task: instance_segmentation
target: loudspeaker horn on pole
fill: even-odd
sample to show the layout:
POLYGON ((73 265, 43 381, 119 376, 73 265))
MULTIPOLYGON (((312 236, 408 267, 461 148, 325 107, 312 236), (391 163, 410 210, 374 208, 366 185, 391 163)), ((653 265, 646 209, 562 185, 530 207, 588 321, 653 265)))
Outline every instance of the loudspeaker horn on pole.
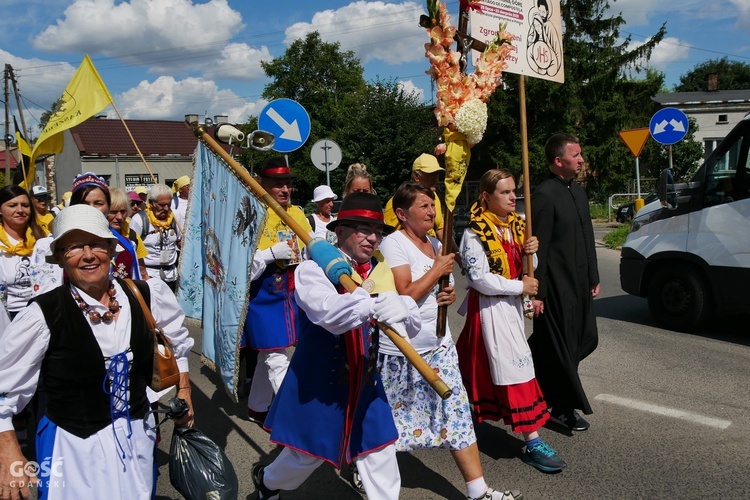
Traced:
POLYGON ((256 130, 248 135, 247 146, 248 147, 261 151, 266 151, 271 150, 275 142, 275 138, 274 135, 268 132, 261 130, 256 130))
POLYGON ((227 123, 218 124, 215 130, 215 136, 218 141, 228 144, 240 146, 242 141, 245 139, 245 134, 234 126, 227 123))

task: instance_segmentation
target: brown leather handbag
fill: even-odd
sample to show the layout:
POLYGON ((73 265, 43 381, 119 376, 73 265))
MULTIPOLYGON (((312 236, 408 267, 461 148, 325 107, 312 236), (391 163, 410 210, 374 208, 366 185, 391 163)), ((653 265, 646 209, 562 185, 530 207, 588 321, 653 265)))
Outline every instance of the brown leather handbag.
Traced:
POLYGON ((176 359, 174 356, 172 344, 161 328, 156 323, 151 312, 138 288, 131 279, 125 279, 124 281, 140 304, 148 326, 153 335, 154 348, 153 367, 152 379, 148 386, 153 390, 157 392, 164 390, 173 386, 178 385, 180 374, 176 359))

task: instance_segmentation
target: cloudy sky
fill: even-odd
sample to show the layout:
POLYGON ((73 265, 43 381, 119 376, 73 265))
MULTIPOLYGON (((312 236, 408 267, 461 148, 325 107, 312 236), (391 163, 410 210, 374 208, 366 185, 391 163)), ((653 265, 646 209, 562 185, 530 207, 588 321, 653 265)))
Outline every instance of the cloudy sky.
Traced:
MULTIPOLYGON (((228 114, 232 122, 244 122, 248 115, 256 115, 266 103, 260 98, 266 80, 259 62, 282 55, 291 42, 317 29, 325 41, 340 43, 343 50, 353 50, 364 65, 366 79, 394 79, 429 102, 431 98, 430 79, 424 72, 429 67, 423 48, 428 36, 416 25, 420 14, 426 13, 425 1, 242 0, 3 0, 4 14, 0 18, 0 63, 11 65, 16 72, 27 126, 36 128, 42 111, 59 97, 86 52, 90 55, 121 113, 127 118, 150 119, 183 119, 185 114, 228 114)), ((611 3, 611 10, 622 13, 627 22, 621 35, 641 44, 666 21, 668 36, 656 50, 650 64, 665 72, 668 86, 677 83, 680 77, 702 61, 724 57, 750 63, 750 0, 707 2, 703 0, 621 0, 611 3)), ((447 6, 455 21, 459 1, 448 1, 447 6)), ((12 97, 12 113, 17 115, 12 97)), ((106 113, 115 117, 112 107, 106 113)))

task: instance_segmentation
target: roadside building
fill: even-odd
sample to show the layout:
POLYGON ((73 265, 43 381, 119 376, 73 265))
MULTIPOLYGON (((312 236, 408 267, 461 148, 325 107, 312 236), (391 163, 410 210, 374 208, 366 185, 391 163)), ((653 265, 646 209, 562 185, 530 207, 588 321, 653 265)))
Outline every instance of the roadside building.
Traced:
MULTIPOLYGON (((121 120, 96 117, 64 132, 64 150, 54 156, 55 181, 58 194, 70 190, 75 176, 85 172, 94 172, 105 179, 110 187, 117 187, 129 191, 138 186, 147 186, 153 184, 151 175, 141 159, 121 120)), ((155 175, 157 183, 171 186, 175 179, 185 175, 193 176, 193 156, 197 143, 197 139, 192 129, 185 121, 155 120, 133 120, 127 119, 126 123, 138 147, 155 175)), ((216 116, 214 120, 216 124, 227 122, 227 116, 216 116)))

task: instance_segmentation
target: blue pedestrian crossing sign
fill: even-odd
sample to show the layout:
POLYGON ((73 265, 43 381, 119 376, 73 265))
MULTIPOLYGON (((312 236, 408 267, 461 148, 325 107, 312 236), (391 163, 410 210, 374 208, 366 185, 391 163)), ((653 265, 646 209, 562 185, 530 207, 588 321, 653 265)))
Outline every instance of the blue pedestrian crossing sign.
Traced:
POLYGON ((285 153, 294 151, 302 146, 309 137, 311 129, 310 117, 304 107, 294 100, 283 98, 272 101, 266 105, 260 113, 258 119, 258 129, 269 132, 276 138, 273 147, 276 152, 285 153))
POLYGON ((651 136, 658 142, 664 145, 671 145, 677 143, 685 137, 689 128, 689 124, 688 117, 681 110, 674 108, 663 108, 654 114, 651 119, 649 128, 651 136))

